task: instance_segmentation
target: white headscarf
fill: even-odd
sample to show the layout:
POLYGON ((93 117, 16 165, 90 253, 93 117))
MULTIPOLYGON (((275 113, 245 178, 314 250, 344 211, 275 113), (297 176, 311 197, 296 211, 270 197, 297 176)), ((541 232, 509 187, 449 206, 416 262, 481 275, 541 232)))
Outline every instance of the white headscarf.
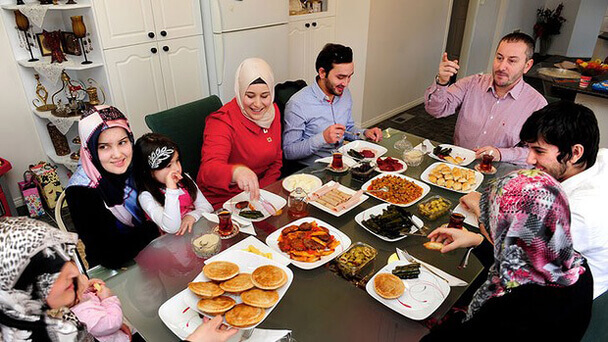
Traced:
POLYGON ((235 91, 237 102, 244 116, 255 123, 260 127, 268 129, 271 125, 275 118, 274 97, 274 76, 271 68, 263 59, 257 58, 248 58, 241 63, 237 69, 235 77, 235 91), (247 114, 244 108, 243 101, 242 99, 251 83, 260 77, 269 88, 271 100, 271 104, 261 119, 254 119, 247 114))

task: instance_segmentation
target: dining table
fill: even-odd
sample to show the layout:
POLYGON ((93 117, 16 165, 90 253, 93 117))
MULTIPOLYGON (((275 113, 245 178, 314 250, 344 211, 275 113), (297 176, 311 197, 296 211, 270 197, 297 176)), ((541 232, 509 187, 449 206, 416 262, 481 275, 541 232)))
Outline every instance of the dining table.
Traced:
MULTIPOLYGON (((443 302, 426 321, 419 321, 407 318, 383 305, 366 292, 360 281, 356 282, 345 279, 329 263, 314 269, 306 270, 290 265, 294 278, 286 293, 266 319, 260 324, 259 328, 291 330, 293 338, 299 342, 316 341, 417 341, 428 332, 425 322, 441 319, 454 305, 481 272, 483 268, 476 256, 471 256, 467 267, 462 269, 458 267, 465 251, 461 249, 443 254, 438 251, 426 249, 422 244, 430 240, 424 236, 410 236, 395 242, 384 241, 361 227, 354 220, 355 216, 362 211, 385 202, 371 196, 366 201, 338 217, 309 205, 309 216, 324 221, 337 228, 354 242, 362 242, 375 248, 378 253, 373 262, 374 273, 386 265, 389 256, 395 252, 396 247, 407 250, 413 256, 467 282, 467 286, 453 287, 443 302)), ((121 300, 124 316, 146 341, 177 341, 181 340, 162 321, 158 313, 160 306, 187 287, 189 283, 200 273, 205 261, 194 254, 191 247, 191 239, 202 231, 211 228, 214 224, 201 217, 193 232, 181 236, 166 234, 153 241, 135 258, 135 263, 118 270, 97 270, 97 276, 104 278, 106 283, 121 300)), ((337 174, 324 170, 326 164, 315 163, 297 173, 313 173, 325 183, 332 180, 357 191, 363 183, 352 178, 350 172, 337 174)), ((425 139, 393 128, 388 128, 383 131, 383 140, 377 144, 389 149, 385 155, 401 159, 403 152, 394 148, 394 143, 405 136, 414 147, 425 139)), ((254 224, 257 239, 263 242, 271 233, 293 221, 284 207, 281 214, 254 224)), ((435 195, 439 195, 451 201, 453 210, 463 194, 430 185, 431 189, 425 198, 435 195)), ((427 156, 419 166, 409 167, 403 174, 419 180, 422 172, 430 165, 438 161, 427 156)), ((423 219, 424 225, 431 230, 449 221, 449 212, 432 221, 418 215, 415 203, 408 210, 423 219)), ((515 169, 514 165, 496 162, 497 171, 496 175, 485 175, 479 191, 493 178, 515 169)), ((285 198, 289 195, 279 180, 264 189, 285 198)), ((226 249, 249 236, 240 232, 235 237, 221 241, 221 250, 226 249)), ((466 166, 472 168, 478 161, 466 166)))

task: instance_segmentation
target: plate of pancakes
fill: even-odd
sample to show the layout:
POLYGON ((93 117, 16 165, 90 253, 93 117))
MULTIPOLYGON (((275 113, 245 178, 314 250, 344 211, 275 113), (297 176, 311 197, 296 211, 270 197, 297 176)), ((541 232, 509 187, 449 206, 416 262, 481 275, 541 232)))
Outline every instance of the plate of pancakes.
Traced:
POLYGON ((305 217, 292 222, 281 228, 276 230, 266 238, 266 243, 272 250, 277 252, 287 258, 290 258, 290 254, 281 251, 278 239, 280 237, 283 230, 292 226, 298 226, 306 222, 311 223, 315 220, 319 227, 327 228, 329 232, 339 243, 331 254, 321 256, 320 259, 312 262, 297 261, 292 259, 290 263, 302 269, 307 270, 313 269, 323 265, 333 259, 347 249, 351 244, 351 240, 348 236, 329 224, 319 219, 311 217, 305 217))
POLYGON ((189 284, 187 289, 183 291, 183 301, 191 308, 208 317, 223 315, 225 324, 241 329, 253 329, 267 317, 284 295, 291 284, 293 277, 293 272, 283 264, 267 258, 241 250, 231 250, 220 254, 211 262, 206 262, 201 273, 189 284))
POLYGON ((401 279, 391 273, 398 266, 408 265, 409 262, 400 260, 388 264, 375 274, 368 282, 366 286, 367 293, 384 305, 402 315, 414 320, 423 320, 430 316, 443 302, 450 292, 450 287, 446 281, 434 275, 422 266, 420 269, 420 273, 417 279, 401 279))

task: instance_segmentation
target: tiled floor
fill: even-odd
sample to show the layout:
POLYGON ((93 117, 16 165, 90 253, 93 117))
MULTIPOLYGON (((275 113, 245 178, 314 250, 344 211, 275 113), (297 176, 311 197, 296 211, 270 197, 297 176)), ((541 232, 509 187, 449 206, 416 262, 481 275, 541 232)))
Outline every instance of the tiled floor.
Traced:
POLYGON ((457 115, 453 115, 446 118, 436 119, 427 114, 422 103, 421 104, 382 122, 377 125, 382 129, 390 127, 443 143, 452 143, 454 131, 457 115))

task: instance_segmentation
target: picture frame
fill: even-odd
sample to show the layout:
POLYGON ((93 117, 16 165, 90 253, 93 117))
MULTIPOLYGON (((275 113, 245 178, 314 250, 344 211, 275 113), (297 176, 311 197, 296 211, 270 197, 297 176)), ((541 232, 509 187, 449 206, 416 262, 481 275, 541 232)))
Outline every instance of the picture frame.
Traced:
POLYGON ((42 56, 50 56, 51 54, 51 50, 46 48, 44 44, 44 42, 45 38, 43 33, 42 32, 40 33, 36 33, 36 38, 40 52, 42 56))
POLYGON ((82 50, 79 39, 75 36, 74 32, 62 32, 62 49, 66 54, 78 56, 82 56, 82 50))

